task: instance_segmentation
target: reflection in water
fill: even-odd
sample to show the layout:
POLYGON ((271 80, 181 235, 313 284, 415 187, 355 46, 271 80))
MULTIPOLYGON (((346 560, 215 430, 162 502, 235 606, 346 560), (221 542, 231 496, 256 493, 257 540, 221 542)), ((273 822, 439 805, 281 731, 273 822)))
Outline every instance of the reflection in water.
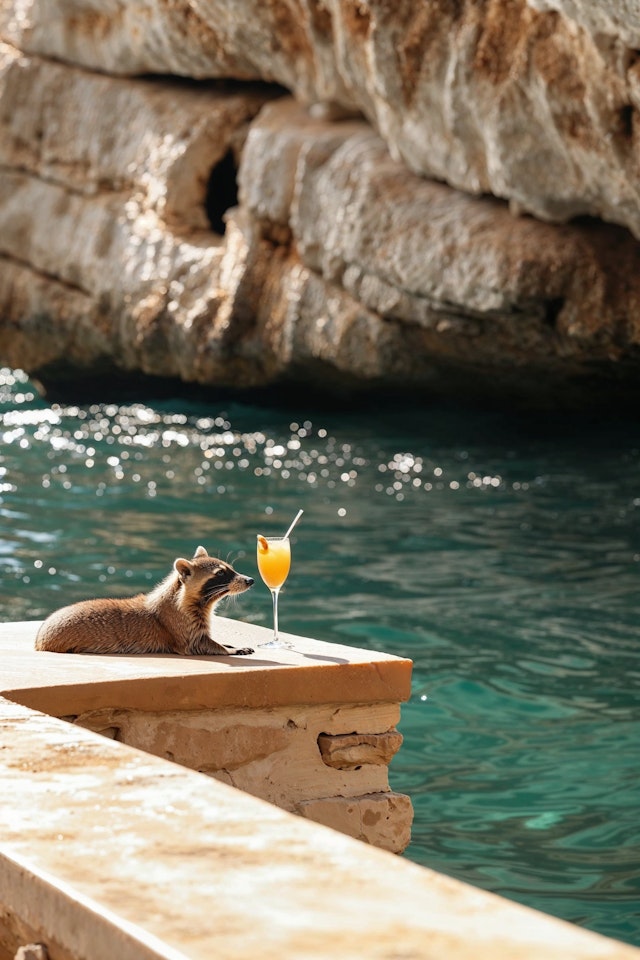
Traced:
MULTIPOLYGON (((121 595, 147 589, 168 573, 175 556, 190 555, 200 543, 255 577, 254 534, 281 534, 300 505, 306 512, 293 537, 293 568, 281 596, 281 629, 408 656, 415 660, 413 700, 403 708, 404 747, 392 763, 392 786, 411 795, 417 813, 409 858, 616 937, 640 943, 640 903, 637 812, 640 724, 637 697, 639 667, 640 455, 633 427, 556 428, 553 437, 511 425, 496 414, 459 414, 442 410, 340 415, 303 410, 299 415, 235 404, 222 408, 180 402, 76 407, 50 406, 37 398, 25 377, 0 374, 0 570, 0 601, 2 620, 38 619, 61 604, 93 595, 121 595)), ((259 584, 225 609, 226 614, 270 626, 271 597, 259 584)))

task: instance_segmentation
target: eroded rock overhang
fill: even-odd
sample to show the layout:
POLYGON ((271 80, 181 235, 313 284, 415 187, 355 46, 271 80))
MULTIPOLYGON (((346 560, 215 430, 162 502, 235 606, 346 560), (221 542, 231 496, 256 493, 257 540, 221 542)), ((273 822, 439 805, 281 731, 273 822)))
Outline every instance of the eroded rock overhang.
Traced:
POLYGON ((229 5, 221 2, 112 4, 98 15, 88 0, 59 0, 54 9, 43 0, 18 11, 13 3, 0 4, 0 358, 54 385, 140 374, 213 388, 256 389, 301 381, 333 392, 387 388, 450 393, 467 389, 528 394, 635 387, 637 372, 640 212, 637 169, 638 25, 622 0, 602 11, 596 3, 504 2, 402 5, 391 11, 382 2, 229 5))

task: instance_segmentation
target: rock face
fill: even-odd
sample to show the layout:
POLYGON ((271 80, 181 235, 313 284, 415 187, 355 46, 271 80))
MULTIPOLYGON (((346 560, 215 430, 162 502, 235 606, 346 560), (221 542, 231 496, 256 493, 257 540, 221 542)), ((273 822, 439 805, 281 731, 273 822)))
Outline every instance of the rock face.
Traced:
POLYGON ((640 103, 640 13, 624 0, 603 5, 591 0, 503 0, 385 4, 380 0, 281 0, 268 4, 196 0, 171 4, 38 0, 28 6, 0 0, 0 361, 25 368, 49 384, 116 371, 174 378, 204 386, 253 388, 313 379, 326 391, 386 386, 450 393, 471 386, 525 393, 569 387, 590 381, 635 383, 640 333, 640 208, 636 111, 640 103))
POLYGON ((627 47, 633 49, 640 46, 640 8, 634 0, 610 0, 606 4, 596 0, 530 0, 530 6, 543 11, 558 11, 595 36, 618 38, 627 47))
POLYGON ((148 712, 106 709, 77 716, 74 723, 198 771, 290 811, 398 854, 409 844, 414 810, 408 796, 390 790, 388 764, 403 741, 395 726, 399 720, 399 710, 396 704, 363 704, 344 706, 328 704, 261 709, 148 712), (381 729, 382 733, 357 732, 346 734, 339 732, 348 723, 354 731, 381 729))

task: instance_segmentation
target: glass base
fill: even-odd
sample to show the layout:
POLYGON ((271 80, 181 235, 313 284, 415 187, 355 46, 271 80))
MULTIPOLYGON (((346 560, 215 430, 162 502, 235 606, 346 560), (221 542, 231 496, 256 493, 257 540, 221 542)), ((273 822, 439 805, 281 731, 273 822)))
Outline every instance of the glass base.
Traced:
POLYGON ((282 649, 294 649, 293 644, 283 640, 279 639, 272 639, 271 641, 260 644, 258 646, 263 648, 282 649))

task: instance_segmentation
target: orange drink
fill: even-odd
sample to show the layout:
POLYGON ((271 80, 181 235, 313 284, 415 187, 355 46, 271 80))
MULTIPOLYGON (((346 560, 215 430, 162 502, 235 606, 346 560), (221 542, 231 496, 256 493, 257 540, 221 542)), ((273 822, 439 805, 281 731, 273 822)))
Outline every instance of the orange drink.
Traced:
POLYGON ((289 573, 291 561, 291 549, 288 537, 265 537, 257 535, 257 563, 260 574, 264 582, 271 592, 273 601, 274 635, 270 642, 262 644, 260 646, 279 647, 291 647, 290 643, 280 640, 278 633, 278 598, 279 592, 289 573))
POLYGON ((272 590, 280 588, 284 583, 289 573, 291 561, 291 554, 290 541, 285 538, 266 538, 258 535, 257 542, 257 561, 260 574, 266 585, 272 590))
POLYGON ((279 592, 289 573, 291 561, 291 550, 289 536, 302 515, 304 511, 300 509, 288 529, 285 535, 281 537, 265 537, 257 534, 257 562, 260 575, 272 594, 273 606, 274 631, 273 640, 259 645, 263 647, 294 648, 290 642, 280 640, 278 632, 278 598, 279 592))

